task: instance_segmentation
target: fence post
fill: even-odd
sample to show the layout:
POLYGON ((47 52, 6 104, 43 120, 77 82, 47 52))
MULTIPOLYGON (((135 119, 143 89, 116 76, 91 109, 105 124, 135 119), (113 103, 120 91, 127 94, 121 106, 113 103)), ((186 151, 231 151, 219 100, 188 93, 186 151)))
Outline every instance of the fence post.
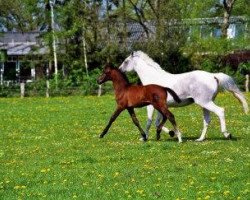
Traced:
POLYGON ((25 82, 21 82, 20 84, 21 98, 24 98, 25 94, 25 82))
MULTIPOLYGON (((47 66, 46 71, 46 97, 49 98, 49 91, 50 87, 49 78, 49 69, 47 66)), ((51 67, 51 61, 49 64, 50 66, 48 67, 51 67)))
POLYGON ((49 98, 49 89, 50 87, 49 80, 46 80, 46 97, 49 98))
POLYGON ((249 74, 246 74, 245 88, 245 91, 248 92, 249 92, 249 74))
POLYGON ((102 85, 99 85, 98 92, 98 96, 99 98, 102 94, 102 85))

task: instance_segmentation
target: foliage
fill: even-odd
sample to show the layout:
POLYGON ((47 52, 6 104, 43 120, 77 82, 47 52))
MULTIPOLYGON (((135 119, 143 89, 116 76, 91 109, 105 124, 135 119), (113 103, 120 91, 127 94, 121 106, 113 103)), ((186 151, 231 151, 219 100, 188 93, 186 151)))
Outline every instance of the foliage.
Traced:
POLYGON ((6 86, 3 86, 5 85, 0 86, 0 97, 16 97, 20 96, 20 86, 14 84, 10 84, 6 86))
POLYGON ((0 62, 5 62, 7 58, 6 51, 0 51, 0 62))
POLYGON ((250 74, 250 62, 246 62, 248 63, 241 63, 239 66, 239 72, 244 75, 249 74, 250 74))
MULTIPOLYGON (((184 136, 184 144, 178 144, 177 139, 173 139, 164 133, 160 141, 155 140, 155 128, 151 128, 149 141, 145 143, 139 141, 139 132, 132 122, 128 113, 124 112, 113 125, 105 138, 99 140, 98 136, 105 126, 115 107, 114 96, 103 96, 99 98, 91 96, 86 97, 34 98, 19 99, 15 98, 0 99, 0 113, 2 117, 0 127, 1 132, 0 149, 0 195, 2 199, 101 199, 161 199, 248 199, 249 195, 249 166, 249 115, 244 115, 240 105, 230 94, 219 94, 217 100, 218 104, 226 107, 228 131, 233 134, 233 140, 225 140, 220 132, 218 118, 213 115, 207 141, 200 143, 193 141, 200 136, 202 125, 202 111, 196 106, 174 109, 176 119, 184 136)), ((136 109, 139 120, 143 125, 146 119, 146 109, 136 109)), ((250 99, 249 94, 245 94, 250 99)))

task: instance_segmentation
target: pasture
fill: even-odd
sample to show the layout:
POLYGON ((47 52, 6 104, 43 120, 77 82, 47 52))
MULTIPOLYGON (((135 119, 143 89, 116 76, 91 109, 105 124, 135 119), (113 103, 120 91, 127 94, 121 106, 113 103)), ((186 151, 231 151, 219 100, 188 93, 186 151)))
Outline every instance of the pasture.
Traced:
MULTIPOLYGON (((144 143, 139 140, 140 136, 138 129, 134 126, 128 113, 124 111, 117 119, 106 136, 102 139, 97 138, 106 125, 115 108, 114 95, 106 95, 99 98, 91 96, 87 97, 29 98, 22 99, 12 98, 0 99, 0 199, 249 199, 250 177, 250 159, 249 142, 250 136, 249 115, 244 114, 241 106, 231 94, 226 93, 219 95, 216 101, 219 105, 225 107, 228 131, 233 135, 233 140, 225 140, 220 132, 219 122, 216 116, 212 113, 212 121, 208 131, 208 138, 205 142, 199 143, 193 140, 199 137, 202 126, 202 111, 199 107, 194 105, 182 108, 171 109, 183 134, 183 143, 179 144, 176 138, 173 139, 163 133, 160 141, 155 140, 156 129, 151 127, 149 141, 144 143)), ((136 109, 137 116, 144 129, 146 121, 146 108, 136 109)), ((168 121, 168 127, 172 127, 168 121)), ((250 95, 246 94, 249 100, 250 95)))

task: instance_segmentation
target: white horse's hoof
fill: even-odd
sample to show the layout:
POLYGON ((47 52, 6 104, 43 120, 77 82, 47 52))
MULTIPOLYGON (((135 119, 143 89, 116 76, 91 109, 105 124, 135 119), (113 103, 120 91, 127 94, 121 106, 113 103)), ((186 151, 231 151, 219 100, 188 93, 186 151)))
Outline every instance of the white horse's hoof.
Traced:
POLYGON ((228 139, 232 139, 232 134, 231 134, 227 132, 225 133, 224 134, 225 138, 228 139))
POLYGON ((148 140, 148 136, 146 136, 146 139, 142 137, 139 139, 140 141, 144 142, 148 140))
POLYGON ((202 142, 206 139, 204 138, 199 138, 194 141, 198 142, 202 142))

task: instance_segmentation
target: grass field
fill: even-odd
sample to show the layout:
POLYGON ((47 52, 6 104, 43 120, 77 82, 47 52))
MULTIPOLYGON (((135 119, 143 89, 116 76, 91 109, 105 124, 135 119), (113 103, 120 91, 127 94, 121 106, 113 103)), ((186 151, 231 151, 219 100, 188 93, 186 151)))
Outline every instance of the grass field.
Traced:
MULTIPOLYGON (((108 134, 102 139, 97 138, 105 126, 115 107, 114 96, 91 97, 71 97, 46 99, 42 98, 30 98, 20 99, 12 98, 0 99, 0 199, 117 199, 250 199, 250 159, 249 142, 250 136, 249 115, 244 115, 241 106, 231 94, 220 94, 217 99, 217 104, 226 108, 226 116, 228 129, 233 135, 233 140, 225 140, 220 132, 218 118, 213 114, 211 125, 208 131, 208 138, 205 142, 199 143, 194 141, 200 134, 202 127, 202 110, 195 105, 183 108, 172 109, 183 135, 184 143, 178 144, 176 138, 172 139, 164 133, 160 141, 155 141, 155 128, 151 128, 151 134, 148 142, 144 143, 139 141, 139 132, 132 122, 127 112, 123 113, 112 126, 108 134)), ((146 108, 136 110, 139 119, 144 128, 146 117, 146 108)))

